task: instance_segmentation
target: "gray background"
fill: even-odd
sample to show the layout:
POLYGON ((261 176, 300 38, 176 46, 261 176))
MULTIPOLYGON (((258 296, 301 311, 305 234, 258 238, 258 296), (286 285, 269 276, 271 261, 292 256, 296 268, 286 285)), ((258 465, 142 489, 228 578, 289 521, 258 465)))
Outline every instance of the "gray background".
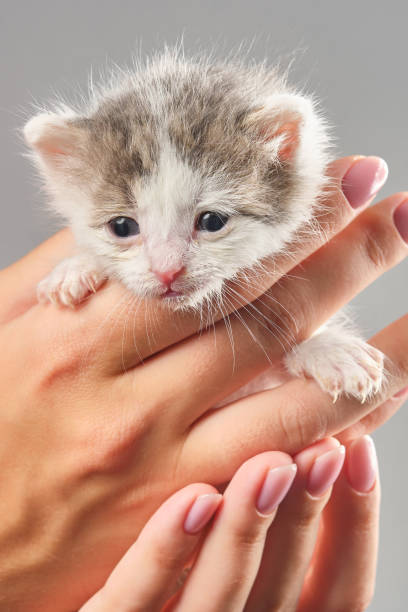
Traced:
MULTIPOLYGON (((390 165, 390 176, 382 195, 408 188, 407 163, 408 156, 407 87, 406 69, 407 47, 406 24, 408 13, 406 2, 289 2, 252 0, 199 2, 192 0, 170 2, 94 0, 63 2, 54 0, 18 1, 0 0, 0 61, 2 82, 0 108, 1 139, 0 156, 2 203, 0 230, 0 267, 6 266, 53 232, 53 223, 41 209, 41 200, 28 163, 21 155, 23 148, 15 132, 22 124, 32 101, 45 102, 55 91, 70 92, 85 86, 91 65, 96 73, 109 59, 121 63, 128 62, 134 49, 141 45, 144 53, 161 46, 164 41, 173 43, 183 32, 186 50, 217 46, 229 51, 243 40, 253 43, 253 57, 288 58, 297 49, 297 57, 291 77, 319 95, 335 128, 338 154, 360 153, 382 155, 390 165)), ((379 612, 387 609, 395 612, 408 610, 407 575, 405 547, 408 543, 406 475, 406 426, 408 422, 405 406, 375 437, 381 464, 383 491, 381 548, 376 596, 370 610, 379 612)), ((354 301, 361 324, 369 335, 405 313, 408 293, 407 261, 381 278, 354 301)))

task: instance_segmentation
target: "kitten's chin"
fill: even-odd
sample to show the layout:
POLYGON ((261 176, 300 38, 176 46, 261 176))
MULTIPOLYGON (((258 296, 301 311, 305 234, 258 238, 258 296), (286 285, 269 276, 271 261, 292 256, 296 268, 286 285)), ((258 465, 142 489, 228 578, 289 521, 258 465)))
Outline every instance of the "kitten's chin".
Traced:
POLYGON ((180 291, 170 289, 163 293, 159 296, 160 300, 167 306, 175 310, 179 310, 196 307, 198 304, 198 300, 191 294, 184 293, 180 291))
POLYGON ((204 284, 200 287, 195 286, 194 288, 185 286, 175 287, 170 287, 166 290, 158 287, 143 287, 141 291, 130 286, 129 282, 126 283, 130 290, 143 298, 151 299, 159 301, 168 307, 174 310, 182 310, 191 309, 196 310, 206 303, 209 305, 215 298, 221 294, 222 286, 222 281, 218 282, 204 284))
POLYGON ((202 289, 191 291, 190 292, 186 291, 170 289, 163 293, 159 296, 160 300, 167 306, 172 309, 176 310, 197 309, 206 299, 209 293, 208 288, 202 288, 202 289))
POLYGON ((165 293, 161 294, 161 296, 160 297, 164 299, 175 298, 182 298, 184 297, 182 292, 173 290, 172 289, 168 289, 165 293))

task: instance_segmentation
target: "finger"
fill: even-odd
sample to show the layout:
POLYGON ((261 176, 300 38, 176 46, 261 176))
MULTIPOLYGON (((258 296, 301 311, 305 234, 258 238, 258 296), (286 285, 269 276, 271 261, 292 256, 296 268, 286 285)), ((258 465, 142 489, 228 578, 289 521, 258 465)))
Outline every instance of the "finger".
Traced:
POLYGON ((213 612, 242 610, 258 570, 267 530, 275 515, 277 507, 291 486, 296 472, 296 467, 291 458, 283 453, 267 452, 252 458, 241 466, 224 493, 223 503, 218 512, 212 527, 203 544, 176 607, 177 611, 213 612))
POLYGON ((333 437, 319 442, 296 455, 294 459, 298 468, 296 478, 291 489, 279 508, 276 518, 268 531, 261 563, 254 586, 245 608, 245 612, 270 612, 274 610, 295 610, 314 548, 321 514, 330 497, 331 487, 337 478, 343 466, 345 450, 333 437))
POLYGON ((5 322, 18 316, 37 303, 36 292, 36 287, 39 281, 46 276, 59 261, 72 253, 74 249, 73 234, 68 230, 62 230, 19 260, 0 272, 0 323, 5 322))
POLYGON ((337 437, 342 443, 350 442, 354 439, 373 432, 381 426, 393 416, 404 404, 408 398, 408 387, 405 387, 391 397, 372 412, 340 433, 337 437))
POLYGON ((324 523, 315 554, 311 573, 306 581, 299 608, 299 612, 346 610, 364 610, 368 607, 374 591, 378 544, 380 490, 374 444, 368 436, 354 441, 346 450, 346 468, 334 487, 331 498, 324 513, 324 523))
POLYGON ((131 612, 137 610, 159 611, 167 600, 177 588, 177 583, 185 564, 189 559, 198 543, 200 533, 210 520, 221 502, 222 497, 214 488, 207 485, 194 484, 186 487, 169 498, 156 512, 145 526, 138 538, 116 567, 103 587, 81 608, 81 612, 102 612, 106 610, 115 610, 115 612, 131 612))
POLYGON ((369 414, 408 383, 408 314, 375 335, 371 342, 388 357, 388 383, 380 392, 363 404, 354 399, 342 396, 334 403, 318 386, 314 381, 297 379, 271 390, 256 394, 215 411, 210 411, 190 429, 183 447, 186 464, 192 465, 193 475, 198 471, 205 480, 207 468, 209 478, 216 473, 219 477, 219 482, 225 482, 245 459, 268 448, 279 448, 290 454, 294 454, 317 440, 343 431, 369 414))
POLYGON ((364 212, 330 242, 315 253, 300 267, 295 269, 268 292, 272 299, 270 307, 262 300, 231 316, 229 326, 222 322, 215 324, 216 342, 212 330, 192 339, 152 359, 142 368, 131 374, 135 380, 139 377, 155 379, 160 377, 163 382, 164 401, 168 401, 168 390, 173 389, 179 400, 173 399, 183 419, 189 419, 188 425, 208 409, 244 385, 267 368, 270 363, 278 364, 285 351, 307 338, 323 323, 369 284, 390 268, 400 262, 408 253, 408 245, 402 238, 394 222, 394 214, 401 204, 408 200, 408 193, 392 196, 364 212), (201 385, 196 382, 204 378, 212 384, 201 385), (174 384, 175 372, 179 386, 174 384), (183 388, 183 397, 178 391, 183 388), (282 329, 278 335, 275 329, 282 329))
MULTIPOLYGON (((308 239, 295 242, 290 256, 286 254, 265 264, 263 274, 258 271, 247 274, 242 282, 228 283, 232 296, 220 311, 215 304, 209 313, 198 314, 192 311, 175 312, 159 300, 140 300, 116 283, 110 283, 94 297, 83 304, 80 317, 67 317, 71 332, 86 346, 95 342, 101 360, 109 373, 120 372, 135 365, 147 357, 197 332, 206 321, 218 320, 238 306, 259 296, 284 273, 306 257, 347 224, 365 205, 353 209, 341 189, 343 182, 349 197, 356 205, 365 201, 367 205, 386 178, 385 163, 377 158, 363 158, 354 156, 335 161, 328 169, 331 187, 316 218, 316 226, 320 226, 322 231, 311 232, 308 239), (233 295, 239 287, 239 297, 233 295), (109 350, 105 350, 108 343, 109 350)), ((45 307, 50 325, 58 329, 60 321, 54 308, 41 305, 30 321, 32 328, 39 327, 38 318, 43 320, 45 307)))

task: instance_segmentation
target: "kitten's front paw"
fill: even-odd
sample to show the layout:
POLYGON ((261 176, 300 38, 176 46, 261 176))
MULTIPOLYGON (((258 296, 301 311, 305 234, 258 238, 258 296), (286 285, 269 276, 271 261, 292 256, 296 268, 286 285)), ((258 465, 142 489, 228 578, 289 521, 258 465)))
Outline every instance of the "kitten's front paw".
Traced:
POLYGON ((344 336, 340 334, 326 330, 304 342, 287 355, 285 359, 288 372, 295 376, 303 376, 315 379, 322 389, 330 394, 335 402, 341 393, 352 396, 363 402, 379 391, 385 378, 384 365, 384 357, 382 353, 359 338, 348 335, 344 336))
POLYGON ((90 293, 94 293, 105 281, 105 277, 93 262, 86 261, 85 258, 77 256, 63 260, 49 275, 38 284, 37 289, 37 296, 39 303, 51 302, 56 305, 74 307, 86 298, 90 293))

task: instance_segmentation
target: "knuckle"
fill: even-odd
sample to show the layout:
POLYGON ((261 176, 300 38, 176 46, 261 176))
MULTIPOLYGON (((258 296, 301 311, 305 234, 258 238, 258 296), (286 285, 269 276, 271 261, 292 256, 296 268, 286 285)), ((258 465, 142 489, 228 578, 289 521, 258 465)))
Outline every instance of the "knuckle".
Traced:
POLYGON ((378 529, 378 520, 377 503, 374 503, 373 508, 365 507, 360 510, 356 507, 353 508, 350 517, 351 521, 347 525, 347 529, 350 539, 369 540, 378 529))
POLYGON ((238 523, 232 526, 232 539, 236 547, 242 552, 249 552, 263 546, 265 541, 266 532, 266 528, 264 524, 265 521, 253 521, 252 524, 242 524, 238 523))
POLYGON ((43 353, 50 356, 50 358, 38 361, 40 370, 37 377, 38 385, 41 390, 47 390, 65 385, 85 371, 87 365, 87 351, 85 341, 79 338, 74 334, 65 333, 62 329, 58 329, 51 324, 48 329, 46 338, 39 340, 39 344, 43 353))
POLYGON ((331 235, 343 228, 349 223, 353 216, 351 208, 345 196, 341 187, 341 181, 329 179, 323 189, 323 199, 322 204, 317 211, 317 218, 321 232, 325 243, 329 239, 331 235))
POLYGON ((295 440, 296 441, 295 446, 303 449, 306 433, 301 420, 298 419, 298 415, 302 413, 302 403, 301 401, 297 400, 294 404, 290 406, 286 410, 286 406, 282 406, 282 409, 278 409, 277 415, 279 419, 280 430, 282 438, 281 448, 289 449, 295 440))
POLYGON ((168 574, 176 574, 182 571, 186 552, 183 547, 174 547, 170 549, 167 543, 162 543, 156 540, 156 541, 150 554, 151 558, 151 566, 159 568, 168 574))
POLYGON ((396 244, 394 232, 390 226, 382 219, 377 215, 372 215, 370 219, 366 220, 364 224, 362 240, 362 247, 365 257, 376 270, 384 270, 395 260, 396 244))
POLYGON ((289 517, 292 525, 296 530, 299 535, 303 532, 308 532, 315 523, 319 517, 322 509, 322 505, 320 501, 316 501, 311 503, 301 504, 297 510, 289 517))
POLYGON ((146 462, 146 440, 151 438, 152 430, 144 421, 127 409, 116 409, 114 422, 109 418, 109 414, 96 426, 93 420, 84 426, 79 425, 79 431, 75 433, 79 440, 81 449, 77 456, 81 459, 81 468, 85 475, 108 474, 119 471, 124 472, 130 469, 134 462, 139 462, 142 458, 146 462))
POLYGON ((282 441, 281 448, 289 452, 297 452, 314 442, 323 438, 327 435, 329 427, 327 412, 323 407, 312 411, 307 404, 308 396, 302 396, 294 390, 293 394, 289 392, 285 398, 285 403, 281 404, 277 409, 277 418, 279 419, 280 433, 282 441))
POLYGON ((386 261, 386 254, 383 246, 376 235, 369 231, 364 234, 363 249, 364 253, 370 264, 374 266, 375 269, 380 269, 384 268, 386 261))

